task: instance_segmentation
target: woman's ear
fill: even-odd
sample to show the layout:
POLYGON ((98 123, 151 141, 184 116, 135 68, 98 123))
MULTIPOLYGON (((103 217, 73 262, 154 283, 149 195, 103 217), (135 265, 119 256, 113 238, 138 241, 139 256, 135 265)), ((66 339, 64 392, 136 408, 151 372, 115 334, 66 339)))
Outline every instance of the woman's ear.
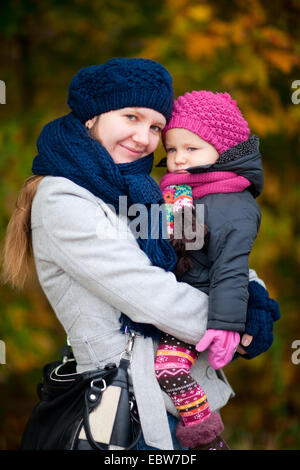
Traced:
POLYGON ((85 122, 85 126, 87 129, 91 129, 93 126, 97 118, 97 116, 95 116, 91 119, 89 119, 89 120, 85 122))

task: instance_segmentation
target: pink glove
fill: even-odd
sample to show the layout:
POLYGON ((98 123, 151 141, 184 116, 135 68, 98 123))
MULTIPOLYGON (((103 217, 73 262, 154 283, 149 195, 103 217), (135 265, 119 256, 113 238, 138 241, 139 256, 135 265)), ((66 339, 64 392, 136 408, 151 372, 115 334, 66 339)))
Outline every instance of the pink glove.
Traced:
POLYGON ((219 369, 223 367, 231 361, 236 349, 240 342, 240 336, 238 332, 235 332, 224 330, 207 329, 206 333, 200 341, 196 346, 196 351, 201 352, 208 349, 208 359, 211 365, 215 369, 219 369))

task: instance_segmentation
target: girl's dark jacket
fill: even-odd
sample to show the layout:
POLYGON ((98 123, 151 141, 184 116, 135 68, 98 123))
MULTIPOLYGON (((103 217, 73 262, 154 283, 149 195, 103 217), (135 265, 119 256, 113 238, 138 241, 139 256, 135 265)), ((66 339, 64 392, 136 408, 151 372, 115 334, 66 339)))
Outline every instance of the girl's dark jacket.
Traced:
POLYGON ((204 204, 204 222, 209 231, 206 243, 202 249, 187 252, 194 262, 194 267, 182 275, 180 280, 188 283, 209 295, 208 328, 237 331, 243 332, 246 320, 248 297, 249 269, 249 256, 260 226, 261 214, 259 207, 255 199, 261 192, 263 187, 263 171, 261 157, 259 150, 259 139, 253 134, 249 139, 223 153, 215 164, 195 167, 188 169, 189 173, 197 173, 205 171, 231 171, 246 178, 251 182, 251 186, 242 192, 210 194, 194 201, 195 205, 204 204))

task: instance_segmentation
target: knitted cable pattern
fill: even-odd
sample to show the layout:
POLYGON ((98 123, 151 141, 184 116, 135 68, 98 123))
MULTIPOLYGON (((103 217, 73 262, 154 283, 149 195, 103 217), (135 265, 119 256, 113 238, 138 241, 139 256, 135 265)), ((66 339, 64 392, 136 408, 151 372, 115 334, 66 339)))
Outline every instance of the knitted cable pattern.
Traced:
POLYGON ((170 119, 174 98, 172 83, 172 78, 168 71, 160 64, 149 59, 135 58, 114 58, 101 65, 94 65, 82 68, 73 78, 70 84, 69 89, 68 103, 71 109, 82 123, 97 115, 126 107, 144 107, 153 109, 159 112, 165 116, 167 121, 170 119))
POLYGON ((201 90, 203 91, 194 91, 190 93, 186 93, 178 98, 174 103, 172 116, 170 121, 163 131, 163 138, 168 130, 175 128, 182 128, 191 131, 215 147, 219 154, 236 145, 248 139, 250 132, 248 125, 236 103, 227 92, 223 93, 214 93, 210 91, 201 90))

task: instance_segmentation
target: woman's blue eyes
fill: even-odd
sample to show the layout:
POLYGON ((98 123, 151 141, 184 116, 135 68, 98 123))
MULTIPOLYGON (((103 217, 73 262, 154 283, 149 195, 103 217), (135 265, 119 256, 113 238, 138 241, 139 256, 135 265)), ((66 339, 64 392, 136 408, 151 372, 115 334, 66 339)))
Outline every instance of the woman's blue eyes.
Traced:
POLYGON ((126 115, 127 118, 132 121, 136 119, 136 116, 132 115, 126 115))
MULTIPOLYGON (((134 121, 138 119, 138 117, 134 115, 126 115, 126 116, 130 121, 134 121)), ((162 130, 159 126, 153 125, 152 124, 151 129, 152 129, 156 132, 160 132, 162 130)))

